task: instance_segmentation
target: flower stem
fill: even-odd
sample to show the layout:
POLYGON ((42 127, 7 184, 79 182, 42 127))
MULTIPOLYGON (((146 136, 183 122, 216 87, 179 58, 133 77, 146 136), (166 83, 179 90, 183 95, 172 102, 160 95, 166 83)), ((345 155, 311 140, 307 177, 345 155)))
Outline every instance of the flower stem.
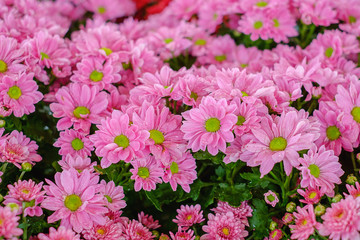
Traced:
POLYGON ((4 173, 8 164, 8 162, 6 162, 2 165, 1 172, 4 173))
POLYGON ((27 240, 28 239, 27 236, 27 230, 28 226, 26 217, 24 212, 25 210, 25 202, 22 203, 23 213, 23 222, 24 226, 23 233, 23 240, 27 240))
POLYGON ((18 179, 18 180, 22 180, 23 177, 26 172, 27 171, 22 171, 18 179))

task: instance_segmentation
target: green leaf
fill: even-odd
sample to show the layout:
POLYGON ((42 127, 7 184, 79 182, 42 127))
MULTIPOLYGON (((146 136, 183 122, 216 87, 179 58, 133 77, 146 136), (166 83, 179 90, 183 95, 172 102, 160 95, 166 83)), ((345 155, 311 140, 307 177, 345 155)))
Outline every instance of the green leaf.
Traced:
POLYGON ((252 202, 253 208, 253 216, 249 219, 250 227, 254 229, 254 238, 257 239, 263 239, 263 238, 268 236, 269 234, 268 228, 270 223, 271 219, 268 212, 268 208, 266 204, 263 200, 258 199, 254 199, 252 202))
POLYGON ((262 188, 266 188, 269 184, 270 182, 264 179, 261 179, 260 177, 260 173, 257 168, 252 168, 253 172, 252 173, 248 172, 240 173, 240 176, 244 179, 249 181, 248 187, 255 188, 260 186, 262 188))
POLYGON ((182 190, 180 190, 180 185, 178 188, 177 193, 178 191, 180 192, 179 197, 177 200, 177 202, 181 202, 185 200, 190 198, 194 201, 196 201, 199 197, 201 189, 204 185, 204 182, 200 181, 202 180, 197 179, 194 183, 190 185, 191 191, 188 193, 186 193, 182 190))
MULTIPOLYGON (((183 191, 182 189, 178 189, 178 191, 173 191, 169 184, 164 183, 159 185, 158 185, 157 189, 152 191, 145 191, 145 193, 147 197, 159 211, 163 211, 162 208, 163 205, 171 203, 175 201, 179 196, 181 191, 183 191)), ((178 188, 182 188, 179 186, 178 184, 178 188)))
POLYGON ((218 177, 223 178, 224 177, 226 173, 224 168, 221 166, 219 166, 219 167, 215 169, 215 172, 218 177))
POLYGON ((220 183, 217 189, 215 194, 216 198, 222 201, 228 202, 232 206, 236 207, 240 206, 242 202, 246 200, 250 200, 252 198, 252 194, 249 189, 246 185, 245 183, 237 184, 233 186, 231 186, 228 184, 224 183, 220 183))

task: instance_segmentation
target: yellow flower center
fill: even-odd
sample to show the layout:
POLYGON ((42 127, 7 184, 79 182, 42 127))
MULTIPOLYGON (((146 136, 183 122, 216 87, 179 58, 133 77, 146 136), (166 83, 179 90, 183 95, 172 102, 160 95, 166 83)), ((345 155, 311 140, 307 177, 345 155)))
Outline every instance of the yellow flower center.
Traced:
POLYGON ((74 116, 79 119, 84 118, 80 115, 86 115, 90 114, 90 110, 87 107, 81 106, 78 107, 77 106, 73 112, 74 116))
POLYGON ((66 207, 73 212, 75 211, 82 206, 82 202, 80 197, 77 195, 73 194, 66 197, 64 203, 65 207, 66 207))
POLYGON ((118 146, 123 148, 124 149, 128 147, 129 145, 129 141, 128 137, 122 134, 117 136, 116 136, 114 140, 114 144, 115 142, 118 146))
POLYGON ((205 123, 205 127, 206 131, 211 132, 216 132, 220 129, 221 125, 220 124, 220 120, 216 118, 209 118, 205 123))
POLYGON ((8 96, 13 99, 17 100, 21 97, 22 93, 21 89, 17 86, 16 85, 11 87, 10 87, 7 93, 8 93, 8 96))
POLYGON ((142 167, 138 168, 138 176, 139 176, 144 179, 148 178, 150 174, 149 171, 150 170, 146 167, 142 167))
POLYGON ((0 60, 0 73, 2 73, 6 72, 8 68, 6 63, 2 60, 0 60))

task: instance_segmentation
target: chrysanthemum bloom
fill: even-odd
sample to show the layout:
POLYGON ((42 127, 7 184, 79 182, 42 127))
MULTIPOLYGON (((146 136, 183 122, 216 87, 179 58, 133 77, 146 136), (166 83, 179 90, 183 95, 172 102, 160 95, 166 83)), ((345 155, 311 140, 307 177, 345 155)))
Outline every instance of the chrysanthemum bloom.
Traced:
POLYGON ((274 230, 270 232, 269 237, 268 239, 271 240, 278 240, 282 239, 283 235, 281 230, 279 229, 274 229, 274 230))
POLYGON ((323 193, 321 193, 319 186, 314 187, 316 188, 306 188, 305 191, 301 189, 298 189, 297 191, 300 195, 304 197, 306 199, 301 199, 298 201, 308 204, 314 204, 318 203, 323 195, 323 193))
POLYGON ((37 162, 42 160, 41 156, 36 153, 38 146, 35 142, 26 137, 23 133, 15 130, 10 133, 0 138, 0 162, 8 162, 12 163, 20 169, 22 163, 27 162, 33 165, 37 162))
POLYGON ((163 169, 159 166, 157 162, 153 156, 147 156, 144 158, 140 158, 132 161, 131 163, 134 168, 129 171, 132 173, 131 179, 135 180, 135 182, 134 187, 135 191, 140 191, 142 188, 146 191, 156 190, 156 184, 162 182, 161 178, 164 174, 163 169))
POLYGON ((327 208, 325 214, 321 218, 323 219, 323 223, 319 229, 319 233, 323 236, 329 236, 330 239, 360 239, 360 218, 359 214, 360 208, 360 198, 355 199, 351 196, 349 196, 344 199, 340 200, 340 202, 334 203, 331 204, 331 208, 327 208))
POLYGON ((139 222, 135 220, 131 220, 125 224, 124 234, 126 238, 126 239, 143 240, 147 240, 154 239, 155 237, 149 230, 149 229, 145 227, 139 222))
POLYGON ((270 190, 268 192, 264 194, 265 202, 273 207, 277 206, 276 205, 279 201, 278 197, 277 197, 276 193, 275 193, 270 190))
POLYGON ((228 239, 231 240, 233 239, 244 240, 248 233, 245 229, 245 225, 243 224, 235 218, 233 212, 229 212, 225 214, 215 214, 217 215, 209 214, 208 219, 207 225, 203 226, 202 228, 205 233, 207 233, 200 238, 202 240, 210 240, 219 239, 224 240, 228 239))
POLYGON ((16 203, 20 205, 25 207, 24 212, 24 216, 30 215, 31 217, 36 216, 41 216, 43 213, 42 209, 38 205, 43 201, 44 197, 45 191, 41 191, 43 183, 37 184, 30 179, 29 181, 22 181, 20 180, 13 185, 8 185, 9 193, 3 198, 5 199, 4 204, 12 203, 16 203))
POLYGON ((84 170, 79 176, 75 169, 70 169, 55 174, 55 184, 46 178, 46 181, 49 185, 44 186, 47 195, 45 199, 42 203, 42 207, 50 210, 55 211, 52 215, 48 217, 48 222, 52 223, 61 219, 61 225, 69 228, 73 228, 75 232, 80 232, 84 229, 90 229, 95 224, 103 225, 106 221, 105 214, 109 211, 106 207, 103 195, 98 193, 97 188, 98 188, 97 184, 99 180, 99 177, 91 174, 88 170, 84 170))
POLYGON ((240 21, 239 22, 239 27, 236 29, 240 32, 250 35, 251 40, 254 41, 258 39, 259 37, 264 40, 265 40, 269 39, 270 27, 272 26, 273 22, 268 18, 266 16, 264 11, 252 11, 243 15, 240 21))
POLYGON ((146 227, 151 230, 152 229, 156 229, 162 226, 160 224, 159 226, 159 221, 153 219, 153 216, 146 214, 142 211, 139 213, 138 214, 138 221, 146 227))
POLYGON ((163 233, 162 233, 159 238, 159 240, 170 240, 170 237, 167 235, 163 233))
POLYGON ((84 170, 86 169, 90 172, 93 172, 94 170, 94 166, 98 165, 97 164, 96 162, 91 162, 91 159, 89 158, 83 158, 79 156, 72 157, 69 153, 68 155, 63 156, 62 160, 58 161, 58 163, 62 168, 64 170, 70 170, 68 169, 73 168, 76 170, 80 173, 84 170))
MULTIPOLYGON (((359 197, 360 195, 360 184, 358 181, 357 183, 356 181, 355 186, 347 184, 346 185, 347 191, 348 189, 349 194, 355 198, 359 197)), ((348 196, 348 194, 344 193, 345 196, 348 196)))
POLYGON ((306 188, 308 187, 313 188, 320 187, 321 192, 331 197, 334 196, 334 190, 335 184, 340 184, 341 182, 340 178, 344 173, 339 162, 337 157, 332 150, 326 150, 324 146, 321 146, 317 152, 316 148, 308 150, 308 153, 303 156, 304 157, 299 159, 301 166, 297 168, 301 171, 302 177, 301 183, 301 187, 306 188))
POLYGON ((335 3, 331 1, 325 0, 315 1, 317 0, 308 0, 302 1, 296 0, 298 1, 294 1, 294 7, 295 7, 299 8, 299 12, 301 15, 301 21, 307 25, 309 25, 312 23, 317 26, 329 26, 330 24, 337 23, 338 21, 336 14, 335 3))
POLYGON ((83 158, 91 156, 91 152, 94 148, 92 143, 87 136, 87 134, 81 131, 77 131, 73 129, 67 129, 64 131, 60 132, 60 136, 54 144, 55 147, 60 147, 59 154, 63 156, 63 159, 66 155, 70 154, 72 157, 79 156, 83 158))
POLYGON ((23 50, 19 48, 18 43, 15 39, 7 37, 3 36, 0 36, 0 76, 15 74, 22 72, 26 70, 26 66, 19 63, 22 61, 23 57, 23 50))
POLYGON ((109 20, 134 14, 136 10, 136 6, 134 1, 128 0, 105 0, 98 2, 100 1, 95 0, 91 0, 85 4, 83 4, 85 8, 89 11, 93 12, 95 17, 100 17, 105 20, 109 20))
POLYGON ((183 230, 180 226, 175 234, 171 232, 170 231, 170 236, 172 240, 182 240, 184 239, 189 240, 195 240, 194 230, 189 229, 186 231, 185 227, 183 230))
POLYGON ((271 19, 269 27, 269 34, 268 32, 269 37, 274 39, 275 42, 280 43, 281 41, 287 43, 289 37, 294 37, 298 35, 298 31, 296 29, 296 20, 287 7, 281 7, 277 8, 274 8, 269 11, 266 12, 267 18, 271 19))
POLYGON ((285 214, 282 219, 283 223, 287 225, 287 224, 291 223, 294 219, 293 214, 288 212, 286 213, 285 214))
POLYGON ((233 207, 231 206, 226 202, 219 201, 217 206, 218 207, 211 209, 215 214, 226 214, 227 212, 231 212, 233 213, 235 218, 241 221, 245 226, 249 226, 248 219, 248 218, 252 216, 252 209, 247 202, 247 201, 242 202, 240 206, 238 207, 233 207))
POLYGON ((173 219, 173 222, 177 223, 178 226, 183 228, 185 230, 194 225, 195 224, 203 222, 205 220, 203 217, 203 213, 201 210, 201 206, 198 204, 194 205, 196 206, 190 205, 181 205, 179 210, 178 208, 177 211, 178 215, 177 213, 176 219, 173 219))
POLYGON ((63 226, 61 226, 57 229, 53 228, 54 227, 50 227, 48 236, 42 233, 41 232, 38 236, 39 240, 56 240, 60 239, 73 240, 80 240, 80 236, 81 235, 77 234, 70 229, 67 228, 63 226))
POLYGON ((103 168, 109 167, 113 163, 117 163, 121 160, 129 162, 136 157, 142 157, 145 146, 145 142, 149 137, 150 133, 144 130, 140 130, 136 124, 130 125, 129 116, 117 110, 113 110, 111 117, 101 121, 101 125, 97 125, 98 129, 90 138, 96 148, 95 152, 97 156, 102 157, 101 164, 103 168))
POLYGON ((82 232, 84 236, 84 239, 89 240, 98 240, 102 239, 107 240, 125 240, 125 238, 122 231, 123 231, 123 227, 120 223, 116 223, 111 220, 107 220, 107 222, 103 225, 97 225, 99 224, 94 225, 91 229, 87 229, 82 232))
POLYGON ((75 130, 83 130, 84 132, 88 132, 92 123, 96 124, 100 123, 101 118, 105 111, 107 107, 107 94, 104 92, 99 92, 99 89, 95 86, 82 85, 74 83, 67 86, 65 86, 58 90, 55 96, 57 102, 50 104, 50 108, 53 112, 53 116, 57 118, 61 118, 57 124, 57 130, 64 130, 69 128, 73 125, 75 130))
POLYGON ((291 234, 291 239, 295 239, 304 240, 308 239, 310 235, 314 233, 315 229, 319 229, 320 225, 316 220, 314 212, 314 208, 313 205, 308 205, 302 208, 298 206, 297 208, 297 212, 294 212, 293 215, 295 219, 295 225, 289 225, 292 235, 291 234))
POLYGON ((3 237, 7 239, 11 239, 14 237, 20 236, 23 232, 23 230, 19 228, 18 227, 18 222, 20 219, 20 217, 16 216, 16 212, 11 210, 9 207, 1 207, 0 205, 0 237, 3 237))
POLYGON ((125 197, 122 186, 115 186, 115 183, 112 181, 108 182, 107 184, 105 180, 102 180, 99 185, 100 189, 99 192, 105 196, 107 202, 106 206, 112 211, 118 211, 126 206, 126 202, 122 199, 125 197))
POLYGON ((217 101, 213 98, 208 96, 203 98, 198 108, 194 108, 182 114, 185 119, 180 129, 184 132, 184 139, 189 140, 188 147, 192 149, 195 152, 199 151, 200 149, 204 151, 207 149, 210 154, 216 155, 220 149, 224 153, 226 149, 226 143, 234 141, 234 136, 231 130, 237 121, 237 116, 233 113, 235 109, 234 105, 228 105, 225 99, 217 101))
POLYGON ((165 168, 165 172, 163 178, 164 182, 169 182, 173 190, 175 192, 178 184, 182 187, 185 192, 190 192, 190 184, 192 184, 197 177, 196 166, 196 162, 190 152, 186 152, 179 158, 174 157, 169 163, 165 168))
POLYGON ((77 63, 77 69, 74 74, 71 78, 72 81, 84 84, 100 86, 99 87, 100 90, 105 89, 109 89, 112 83, 116 83, 120 81, 121 77, 118 73, 120 71, 120 67, 113 63, 112 59, 105 60, 99 57, 87 57, 83 58, 81 62, 77 63))
POLYGON ((263 117, 261 121, 261 128, 257 129, 251 129, 251 133, 246 134, 242 136, 242 140, 247 144, 243 147, 244 151, 240 156, 240 160, 247 162, 247 165, 252 167, 261 165, 260 166, 261 177, 269 173, 277 162, 283 161, 285 173, 289 176, 293 167, 296 167, 300 164, 298 160, 299 156, 298 151, 311 148, 314 144, 313 142, 317 139, 319 135, 317 129, 309 120, 304 112, 305 111, 291 111, 287 112, 283 112, 280 117, 271 118, 270 116, 263 117))
POLYGON ((35 104, 40 101, 43 97, 42 93, 38 91, 38 86, 33 79, 34 75, 33 73, 25 74, 27 73, 23 72, 18 74, 10 76, 7 75, 3 77, 0 83, 0 101, 3 105, 8 106, 16 117, 21 117, 25 114, 29 114, 35 111, 35 104))

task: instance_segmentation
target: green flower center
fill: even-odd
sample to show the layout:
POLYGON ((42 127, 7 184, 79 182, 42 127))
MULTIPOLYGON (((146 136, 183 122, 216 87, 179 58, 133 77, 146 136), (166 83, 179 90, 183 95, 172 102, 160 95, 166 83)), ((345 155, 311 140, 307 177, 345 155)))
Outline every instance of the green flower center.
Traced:
POLYGON ((310 174, 314 176, 316 178, 318 178, 320 174, 320 170, 318 166, 314 164, 312 164, 307 168, 310 170, 310 174))
POLYGON ((198 98, 198 94, 192 91, 190 95, 190 98, 194 99, 196 101, 198 98))
POLYGON ((241 69, 242 68, 245 68, 249 65, 247 64, 240 64, 241 69))
POLYGON ((177 163, 176 162, 172 162, 170 168, 171 173, 174 174, 178 173, 179 172, 179 168, 177 163))
POLYGON ((111 197, 108 195, 104 195, 108 202, 111 203, 113 202, 111 197))
POLYGON ((219 56, 215 56, 215 60, 219 62, 223 62, 224 61, 227 59, 226 55, 217 55, 219 56))
POLYGON ((237 121, 236 125, 241 126, 239 125, 243 125, 243 124, 246 120, 243 116, 239 115, 238 117, 238 121, 237 121))
POLYGON ((205 123, 205 127, 206 131, 211 132, 217 132, 220 128, 221 124, 220 126, 220 120, 216 118, 209 118, 205 123))
POLYGON ((349 16, 349 23, 356 23, 357 19, 353 16, 349 16))
POLYGON ((173 39, 171 38, 167 38, 163 40, 165 41, 164 42, 167 44, 171 43, 172 41, 173 43, 173 39))
POLYGON ((42 52, 40 52, 41 58, 41 60, 48 59, 50 58, 46 53, 42 52))
POLYGON ((311 192, 309 195, 310 200, 311 199, 314 199, 317 195, 317 193, 315 192, 311 192))
POLYGON ((334 49, 331 47, 330 47, 326 49, 325 51, 325 55, 328 59, 329 58, 332 56, 334 49))
POLYGON ((241 91, 243 98, 245 96, 249 96, 245 91, 241 91))
POLYGON ((280 24, 278 20, 277 19, 273 19, 274 26, 273 24, 273 26, 277 28, 278 26, 279 28, 280 24))
POLYGON ((65 198, 64 204, 66 208, 67 207, 70 210, 74 212, 75 211, 82 206, 82 202, 80 197, 77 195, 73 194, 68 196, 65 198))
POLYGON ((21 97, 22 93, 21 89, 17 86, 13 86, 9 88, 8 92, 7 92, 9 97, 13 99, 17 100, 21 97))
POLYGON ((202 39, 199 39, 195 41, 195 45, 201 46, 206 45, 207 41, 206 43, 206 40, 202 39))
POLYGON ((96 70, 92 71, 89 78, 91 78, 89 79, 95 82, 98 82, 102 80, 103 76, 104 76, 102 72, 97 72, 99 71, 96 70))
POLYGON ((0 73, 3 73, 7 71, 7 64, 2 60, 0 60, 0 73))
POLYGON ((107 56, 111 54, 112 52, 113 51, 109 48, 104 47, 102 48, 99 49, 102 50, 106 53, 107 56))
POLYGON ((326 134, 328 139, 332 141, 337 140, 340 136, 341 134, 339 130, 336 126, 329 126, 326 130, 326 134))
POLYGON ((130 61, 129 63, 123 62, 122 65, 123 69, 126 70, 132 69, 132 65, 130 61))
POLYGON ((80 115, 86 115, 90 114, 90 112, 88 108, 83 106, 79 106, 78 108, 77 106, 73 112, 74 116, 79 119, 84 118, 80 115))
POLYGON ((262 28, 263 24, 261 21, 256 21, 254 24, 254 28, 257 29, 258 29, 262 28))
POLYGON ((285 139, 282 137, 277 137, 273 139, 270 142, 269 146, 270 150, 275 151, 282 151, 287 147, 287 143, 286 139, 285 139))
POLYGON ((360 107, 354 107, 351 112, 351 116, 352 115, 354 120, 358 123, 360 123, 360 107))
POLYGON ((101 7, 98 8, 98 13, 102 14, 106 12, 106 8, 101 6, 101 7))
POLYGON ((275 198, 273 195, 269 195, 268 197, 267 195, 267 200, 271 202, 272 202, 276 199, 275 198))
POLYGON ((138 168, 138 174, 137 172, 138 176, 139 176, 144 179, 148 178, 150 174, 149 171, 149 169, 145 167, 142 167, 138 168))
POLYGON ((261 7, 265 7, 269 4, 268 3, 264 1, 260 1, 256 3, 256 6, 261 7))
POLYGON ((114 144, 115 142, 118 146, 123 148, 124 149, 128 147, 129 145, 129 141, 128 137, 122 134, 117 136, 116 136, 114 140, 114 144))
POLYGON ((36 206, 35 205, 35 199, 32 200, 28 202, 24 202, 25 204, 25 208, 30 207, 36 206))
POLYGON ((84 145, 84 144, 81 139, 77 138, 76 137, 73 141, 72 139, 71 145, 74 150, 78 151, 82 149, 83 149, 84 145))
POLYGON ((150 135, 150 137, 153 141, 154 139, 155 144, 162 144, 164 141, 164 137, 163 133, 157 130, 154 129, 149 131, 150 135))

